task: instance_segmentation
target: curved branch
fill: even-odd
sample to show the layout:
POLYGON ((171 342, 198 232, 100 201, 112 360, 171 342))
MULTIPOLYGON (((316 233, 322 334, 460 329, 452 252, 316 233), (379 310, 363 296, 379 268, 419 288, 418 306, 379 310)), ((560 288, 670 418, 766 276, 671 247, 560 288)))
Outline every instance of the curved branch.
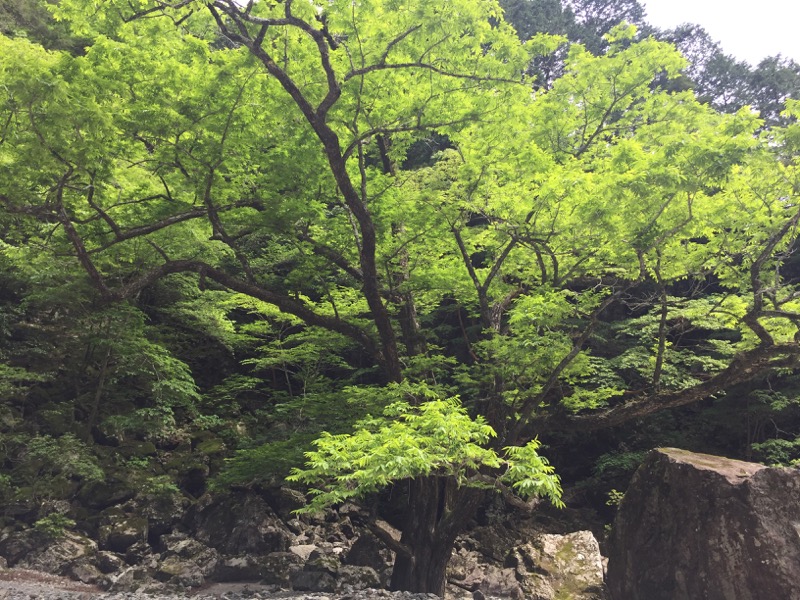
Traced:
POLYGON ((783 344, 763 345, 751 350, 740 353, 727 368, 702 383, 683 390, 667 391, 649 395, 645 394, 637 396, 624 403, 598 412, 578 415, 550 415, 531 420, 531 425, 540 430, 593 431, 620 425, 631 420, 643 418, 660 411, 684 406, 705 399, 722 392, 736 385, 750 381, 778 369, 796 368, 800 363, 800 343, 784 343, 783 344))
POLYGON ((343 335, 357 342, 379 361, 383 363, 383 358, 372 337, 363 329, 339 318, 317 313, 302 301, 268 290, 250 282, 242 280, 223 271, 200 261, 188 260, 175 260, 164 264, 151 270, 123 286, 114 290, 109 290, 107 297, 114 300, 120 300, 132 297, 141 290, 167 275, 184 272, 194 272, 221 285, 230 290, 241 293, 275 306, 282 312, 296 316, 308 325, 317 326, 343 335))

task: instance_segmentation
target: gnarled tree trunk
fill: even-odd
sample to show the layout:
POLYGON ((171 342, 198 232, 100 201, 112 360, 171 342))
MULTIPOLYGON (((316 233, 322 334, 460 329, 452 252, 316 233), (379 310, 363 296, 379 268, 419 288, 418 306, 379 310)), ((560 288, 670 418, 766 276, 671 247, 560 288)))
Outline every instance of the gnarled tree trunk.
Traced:
POLYGON ((400 590, 418 593, 433 593, 443 597, 446 583, 446 569, 450 559, 456 536, 463 531, 472 517, 483 495, 479 490, 456 487, 455 480, 439 477, 425 477, 410 481, 409 499, 400 543, 407 549, 407 553, 398 553, 394 564, 390 586, 392 590, 400 590))

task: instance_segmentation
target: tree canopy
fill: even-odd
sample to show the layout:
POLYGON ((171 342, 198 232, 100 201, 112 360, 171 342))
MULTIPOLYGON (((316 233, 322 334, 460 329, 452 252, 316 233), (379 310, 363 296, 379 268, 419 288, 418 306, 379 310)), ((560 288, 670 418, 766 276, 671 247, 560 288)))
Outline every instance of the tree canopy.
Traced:
MULTIPOLYGON (((140 416, 168 418, 180 410, 202 421, 201 404, 212 395, 163 339, 147 339, 140 302, 166 284, 179 299, 171 313, 245 359, 223 386, 262 389, 268 373, 284 374, 275 396, 287 411, 330 406, 322 428, 338 430, 319 439, 294 479, 317 486, 314 508, 401 481, 409 482, 409 515, 397 551, 394 587, 441 593, 448 549, 488 487, 526 498, 541 495, 559 504, 560 486, 537 441, 556 432, 599 429, 715 396, 734 386, 798 364, 800 296, 790 262, 796 243, 800 104, 790 99, 770 127, 747 106, 724 115, 674 83, 688 64, 672 44, 638 35, 626 22, 606 29, 602 48, 571 44, 563 59, 563 74, 541 87, 530 75, 531 61, 557 52, 565 38, 539 33, 522 43, 494 0, 283 2, 62 0, 53 11, 87 42, 82 54, 48 50, 24 38, 0 38, 0 162, 4 269, 27 282, 81 297, 69 316, 93 322, 99 378, 83 419, 95 426, 103 415, 102 401, 118 386, 135 384, 156 400, 140 416)), ((10 364, 0 374, 10 387, 36 377, 10 364)), ((585 21, 607 17, 597 12, 575 12, 585 21)))

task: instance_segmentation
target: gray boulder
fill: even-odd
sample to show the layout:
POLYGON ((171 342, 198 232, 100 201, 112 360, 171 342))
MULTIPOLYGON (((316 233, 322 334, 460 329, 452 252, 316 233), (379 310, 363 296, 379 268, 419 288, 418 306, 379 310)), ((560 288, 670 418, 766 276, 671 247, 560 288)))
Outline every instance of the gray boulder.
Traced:
POLYGON ((92 540, 80 534, 72 532, 65 532, 61 537, 49 539, 41 538, 43 543, 17 563, 18 567, 60 575, 66 573, 70 566, 80 561, 84 563, 94 555, 97 550, 97 544, 92 540))
MULTIPOLYGON (((546 600, 605 600, 607 595, 603 580, 602 560, 598 543, 590 531, 580 531, 563 535, 544 533, 533 534, 528 541, 507 546, 502 560, 498 560, 501 540, 507 539, 506 533, 499 528, 492 531, 479 531, 480 538, 489 545, 478 545, 474 551, 464 545, 455 551, 448 567, 448 580, 462 590, 479 593, 486 597, 499 597, 513 599, 546 600)), ((451 596, 469 597, 451 590, 451 596)))
POLYGON ((251 493, 242 492, 222 497, 218 500, 212 500, 208 497, 204 498, 194 519, 194 535, 201 542, 215 548, 222 553, 232 555, 255 554, 263 554, 288 551, 293 542, 293 535, 261 497, 251 493))
POLYGON ((620 506, 610 541, 607 582, 615 600, 758 600, 765 599, 800 600, 800 472, 794 469, 765 467, 761 465, 668 448, 653 451, 637 471, 620 506))
POLYGON ((603 579, 603 568, 599 545, 592 533, 588 531, 579 531, 563 535, 551 534, 541 534, 531 541, 514 549, 508 562, 514 565, 517 579, 524 592, 526 598, 546 600, 566 599, 573 600, 602 600, 606 598, 606 590, 603 579))

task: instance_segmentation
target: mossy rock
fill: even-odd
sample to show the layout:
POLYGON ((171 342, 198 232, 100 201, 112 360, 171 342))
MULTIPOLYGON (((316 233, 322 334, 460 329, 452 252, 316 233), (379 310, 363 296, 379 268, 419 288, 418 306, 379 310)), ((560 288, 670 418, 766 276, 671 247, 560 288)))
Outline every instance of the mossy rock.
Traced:
POLYGON ((202 454, 210 456, 222 453, 226 451, 226 447, 224 441, 220 438, 215 437, 213 438, 207 439, 197 444, 195 448, 196 451, 202 454))
POLYGON ((134 458, 140 458, 156 456, 158 453, 157 449, 154 443, 149 441, 129 441, 122 444, 117 450, 117 452, 127 459, 134 458))
POLYGON ((82 504, 95 509, 103 509, 124 503, 134 497, 135 491, 128 482, 116 479, 109 479, 105 481, 93 481, 85 483, 78 494, 78 498, 82 504))

